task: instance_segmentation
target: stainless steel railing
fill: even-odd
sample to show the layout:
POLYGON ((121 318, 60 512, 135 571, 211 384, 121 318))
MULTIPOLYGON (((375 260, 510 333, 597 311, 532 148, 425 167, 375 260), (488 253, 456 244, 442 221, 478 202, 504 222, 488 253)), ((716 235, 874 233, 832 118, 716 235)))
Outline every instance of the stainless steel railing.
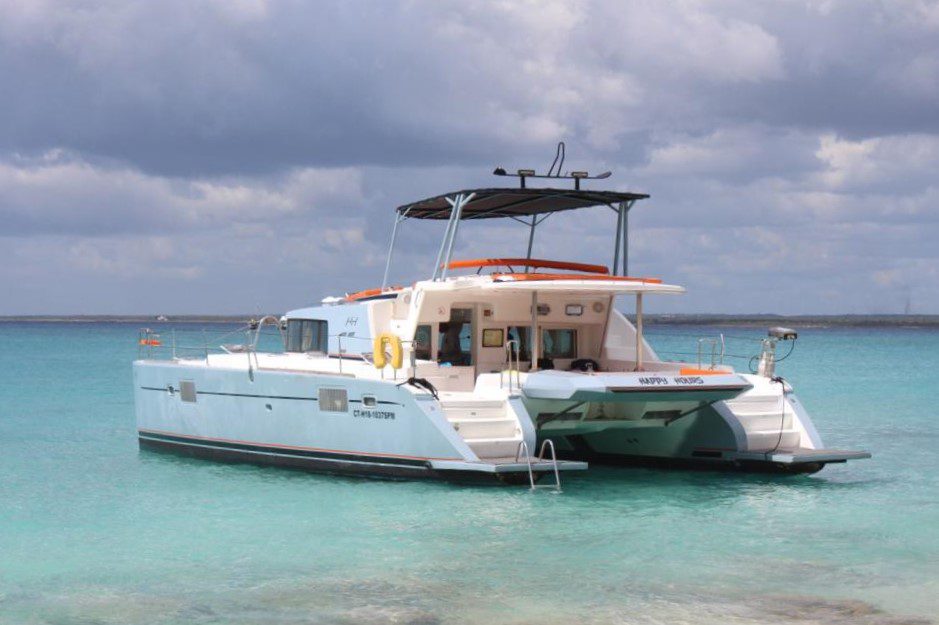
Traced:
POLYGON ((514 388, 520 389, 520 355, 519 340, 511 339, 505 343, 506 358, 508 367, 508 371, 500 371, 500 387, 504 389, 505 385, 504 377, 507 375, 508 379, 508 389, 510 394, 513 393, 514 388), (513 366, 513 355, 514 357, 514 369, 513 366), (513 387, 513 376, 515 383, 513 387))
POLYGON ((697 364, 698 368, 702 367, 702 349, 704 345, 710 345, 710 357, 709 368, 713 369, 717 366, 723 364, 725 348, 724 334, 720 334, 718 338, 712 337, 700 337, 697 341, 697 364))

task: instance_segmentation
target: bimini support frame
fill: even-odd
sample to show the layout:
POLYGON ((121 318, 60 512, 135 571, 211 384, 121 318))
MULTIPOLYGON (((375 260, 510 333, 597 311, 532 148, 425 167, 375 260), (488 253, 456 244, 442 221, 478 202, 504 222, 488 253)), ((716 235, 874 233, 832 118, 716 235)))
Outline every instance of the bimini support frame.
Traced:
POLYGON ((445 198, 451 207, 449 222, 445 235, 440 247, 434 269, 432 280, 445 280, 452 257, 463 208, 467 204, 475 197, 475 193, 459 194, 454 198, 445 198))
POLYGON ((411 208, 407 208, 404 212, 400 214, 396 212, 392 232, 383 278, 381 286, 382 290, 388 287, 388 283, 393 254, 396 241, 396 237, 399 224, 408 218, 408 214, 411 208))
POLYGON ((531 307, 531 336, 529 349, 531 358, 530 371, 533 372, 538 370, 538 361, 540 356, 538 348, 540 341, 538 326, 538 290, 532 290, 531 307))
POLYGON ((612 275, 628 276, 628 215, 629 211, 637 200, 630 200, 632 201, 620 202, 617 207, 610 206, 617 214, 617 225, 615 237, 613 265, 612 268, 612 275), (622 258, 622 274, 619 273, 620 263, 620 258, 622 258))
MULTIPOLYGON (((536 227, 548 218, 551 214, 550 212, 539 217, 538 215, 532 215, 530 221, 526 221, 521 219, 515 218, 516 220, 529 226, 530 227, 529 234, 526 257, 528 259, 532 258, 533 245, 534 241, 536 227)), ((531 271, 531 267, 526 266, 525 273, 529 273, 531 271)))
MULTIPOLYGON (((451 261, 457 232, 462 213, 462 208, 473 199, 475 193, 459 194, 454 198, 445 198, 451 207, 450 215, 445 233, 436 258, 432 280, 438 280, 445 279, 447 274, 447 266, 451 261)), ((396 213, 391 236, 382 283, 382 289, 387 288, 399 224, 408 219, 412 206, 400 213, 396 213)))
MULTIPOLYGON (((381 289, 387 289, 399 224, 407 219, 420 219, 447 220, 447 225, 435 259, 431 280, 438 281, 447 279, 455 247, 460 221, 467 219, 509 218, 528 227, 526 258, 531 259, 537 227, 555 212, 594 206, 607 206, 617 214, 612 275, 628 275, 628 212, 637 200, 648 198, 647 194, 612 191, 595 191, 581 188, 577 184, 573 190, 548 188, 540 189, 526 189, 485 188, 452 192, 398 207, 392 231, 381 289)), ((574 171, 573 179, 606 178, 608 174, 592 177, 574 171)), ((524 176, 534 176, 524 169, 524 176)), ((526 267, 526 273, 533 271, 532 267, 526 267)), ((510 175, 503 172, 498 175, 510 175)))
POLYGON ((636 292, 635 312, 636 320, 635 326, 636 336, 636 371, 642 371, 643 363, 643 305, 642 292, 636 292))

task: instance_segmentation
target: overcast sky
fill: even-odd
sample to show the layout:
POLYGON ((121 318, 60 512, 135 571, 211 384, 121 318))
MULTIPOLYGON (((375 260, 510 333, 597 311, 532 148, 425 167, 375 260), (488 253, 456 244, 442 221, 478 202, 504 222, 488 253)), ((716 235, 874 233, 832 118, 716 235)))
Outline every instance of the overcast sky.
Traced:
MULTIPOLYGON (((328 2, 244 0, 78 1, 0 0, 0 314, 279 312, 380 283, 395 205, 454 189, 505 183, 489 174, 494 166, 548 169, 558 140, 567 142, 566 169, 613 170, 603 187, 651 193, 630 215, 630 272, 687 286, 688 295, 647 302, 649 312, 897 313, 911 302, 913 312, 939 314, 939 4, 925 0, 512 2, 328 2)), ((535 245, 536 257, 611 263, 614 216, 608 209, 591 209, 545 221, 535 245)), ((392 280, 403 284, 429 275, 443 224, 405 222, 392 280)), ((524 254, 527 232, 521 224, 490 222, 463 227, 456 257, 524 254)))

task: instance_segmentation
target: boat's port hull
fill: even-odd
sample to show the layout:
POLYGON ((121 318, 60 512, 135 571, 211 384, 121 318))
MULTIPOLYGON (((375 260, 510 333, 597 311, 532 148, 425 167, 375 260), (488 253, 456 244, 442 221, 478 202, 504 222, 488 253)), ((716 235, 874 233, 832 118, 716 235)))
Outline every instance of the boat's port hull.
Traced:
POLYGON ((481 399, 470 396, 458 401, 451 398, 446 406, 428 392, 388 380, 288 370, 260 369, 250 371, 191 362, 139 361, 135 363, 137 430, 141 447, 222 461, 279 466, 317 472, 398 479, 439 479, 462 482, 529 483, 547 473, 586 469, 586 463, 555 463, 534 456, 535 435, 527 414, 518 397, 481 399), (498 425, 506 421, 505 431, 491 431, 490 412, 498 410, 498 425))
MULTIPOLYGON (((143 431, 137 434, 141 449, 219 462, 269 466, 308 472, 382 479, 403 480, 426 479, 475 484, 489 484, 526 485, 531 483, 527 468, 508 471, 450 469, 433 467, 433 461, 331 453, 319 450, 300 450, 167 435, 143 431)), ((543 463, 531 471, 536 482, 552 471, 543 463)))

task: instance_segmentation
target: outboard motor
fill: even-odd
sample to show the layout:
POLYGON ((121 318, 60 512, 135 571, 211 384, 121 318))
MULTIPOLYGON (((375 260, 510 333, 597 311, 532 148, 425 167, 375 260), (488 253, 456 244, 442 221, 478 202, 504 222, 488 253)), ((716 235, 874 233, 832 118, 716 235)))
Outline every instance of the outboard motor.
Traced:
POLYGON ((768 338, 762 339, 757 372, 759 375, 770 378, 775 377, 775 365, 777 361, 775 353, 777 342, 782 341, 795 341, 798 335, 796 331, 789 328, 781 327, 771 327, 768 331, 768 338))

